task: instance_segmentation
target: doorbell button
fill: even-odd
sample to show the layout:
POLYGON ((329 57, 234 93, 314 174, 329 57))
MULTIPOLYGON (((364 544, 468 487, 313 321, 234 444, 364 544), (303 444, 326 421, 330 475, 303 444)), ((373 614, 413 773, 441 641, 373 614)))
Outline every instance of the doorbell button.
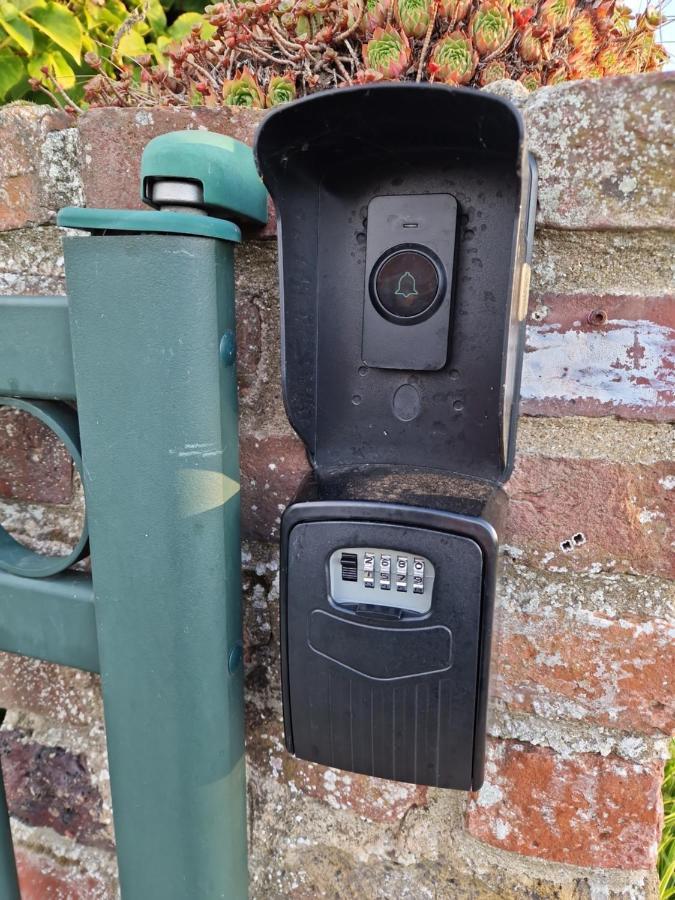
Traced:
POLYGON ((371 295, 377 309, 387 318, 400 324, 413 324, 429 316, 437 307, 443 281, 440 264, 433 259, 432 252, 425 248, 403 245, 387 251, 376 264, 371 277, 371 295))

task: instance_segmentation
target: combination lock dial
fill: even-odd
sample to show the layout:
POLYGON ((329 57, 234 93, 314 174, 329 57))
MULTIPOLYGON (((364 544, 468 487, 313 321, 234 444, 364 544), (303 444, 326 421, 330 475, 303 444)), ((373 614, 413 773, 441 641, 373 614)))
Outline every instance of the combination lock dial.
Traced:
POLYGON ((344 548, 333 552, 329 561, 330 597, 335 604, 353 609, 358 607, 377 606, 419 615, 425 615, 431 607, 435 571, 432 563, 426 557, 383 548, 344 548))

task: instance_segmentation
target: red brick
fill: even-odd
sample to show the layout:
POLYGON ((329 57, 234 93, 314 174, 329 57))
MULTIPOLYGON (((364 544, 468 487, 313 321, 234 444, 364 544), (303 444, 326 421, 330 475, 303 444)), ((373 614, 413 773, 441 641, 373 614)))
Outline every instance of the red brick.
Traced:
POLYGON ((675 558, 669 545, 674 517, 672 483, 675 471, 672 464, 661 462, 650 465, 629 465, 597 459, 559 458, 522 454, 517 457, 514 475, 507 487, 511 499, 506 541, 519 550, 519 559, 526 564, 563 571, 605 571, 660 575, 664 577, 675 574, 675 558), (560 545, 575 535, 582 535, 585 542, 565 553, 560 545))
POLYGON ((0 407, 0 497, 17 501, 29 501, 53 504, 65 504, 71 502, 73 489, 72 476, 72 460, 65 447, 52 431, 32 416, 24 412, 7 407, 0 407))
MULTIPOLYGON (((204 129, 226 135, 252 146, 257 126, 265 115, 265 111, 229 107, 221 109, 156 108, 151 110, 102 108, 90 110, 78 119, 78 126, 82 140, 82 173, 86 206, 95 207, 145 209, 140 199, 140 162, 143 149, 152 138, 171 131, 190 129, 204 129)), ((259 237, 276 234, 273 210, 270 204, 270 221, 265 229, 258 232, 259 237)))
POLYGON ((538 223, 558 228, 585 229, 625 229, 672 228, 675 217, 672 186, 672 112, 675 107, 675 78, 672 72, 577 81, 535 92, 525 106, 524 115, 528 133, 528 144, 539 162, 539 188, 538 223))
POLYGON ((46 201, 40 170, 40 149, 48 134, 72 126, 72 120, 65 114, 46 106, 17 105, 4 107, 0 112, 0 145, 2 149, 0 156, 0 231, 20 228, 30 224, 41 224, 54 219, 55 212, 46 201))
POLYGON ((99 676, 95 674, 9 653, 0 653, 0 708, 28 711, 58 722, 62 725, 89 728, 102 718, 99 676))
POLYGON ((662 822, 661 788, 662 764, 657 762, 646 765, 628 762, 617 757, 582 754, 568 758, 560 756, 550 749, 509 740, 490 742, 486 782, 481 791, 470 800, 467 815, 468 829, 474 836, 496 847, 545 860, 604 869, 646 869, 654 866, 662 822))
POLYGON ((78 870, 74 864, 67 864, 42 854, 22 848, 17 848, 16 855, 22 900, 116 900, 118 893, 113 879, 102 872, 90 873, 78 870))
POLYGON ((81 843, 106 849, 111 846, 106 827, 101 820, 103 807, 101 795, 92 781, 84 756, 75 754, 58 746, 45 746, 27 738, 26 734, 18 730, 0 730, 0 750, 9 810, 12 815, 30 825, 38 827, 46 826, 67 837, 71 837, 81 843))
POLYGON ((508 702, 511 707, 537 713, 545 718, 556 717, 588 720, 602 725, 646 732, 660 731, 669 735, 675 728, 675 627, 662 619, 644 620, 575 608, 572 604, 562 609, 551 608, 544 594, 535 610, 524 611, 509 601, 500 610, 501 626, 496 649, 494 691, 496 696, 508 702))
POLYGON ((675 415, 675 368, 672 361, 675 348, 675 298, 577 294, 565 296, 558 294, 539 294, 531 298, 521 397, 521 411, 528 414, 553 416, 568 415, 600 416, 615 415, 623 418, 671 421, 675 415))
POLYGON ((259 437, 243 434, 240 439, 241 457, 242 527, 244 536, 256 540, 270 541, 278 538, 280 517, 285 507, 290 501, 309 466, 303 443, 294 435, 259 437))

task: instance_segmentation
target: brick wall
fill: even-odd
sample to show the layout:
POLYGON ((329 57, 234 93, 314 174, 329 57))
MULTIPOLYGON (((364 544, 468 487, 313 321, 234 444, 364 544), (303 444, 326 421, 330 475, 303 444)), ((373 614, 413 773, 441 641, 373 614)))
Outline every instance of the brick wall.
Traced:
MULTIPOLYGON (((657 75, 567 84, 526 95, 512 84, 499 86, 522 107, 540 167, 541 183, 517 464, 509 489, 512 501, 501 583, 501 640, 497 652, 486 785, 475 797, 381 781, 295 761, 283 751, 279 691, 276 540, 280 512, 306 468, 305 453, 286 422, 280 398, 276 247, 269 228, 237 252, 241 416, 249 792, 252 898, 546 898, 603 900, 656 897, 654 862, 661 821, 659 789, 667 738, 674 725, 672 490, 675 485, 672 430, 673 238, 672 142, 673 76, 657 75)), ((0 735, 0 747, 17 842, 24 898, 112 898, 114 893, 113 837, 98 679, 91 675, 0 653, 0 703, 10 710, 0 735)), ((136 207, 139 153, 149 138, 171 129, 206 127, 250 142, 260 115, 253 111, 95 110, 73 123, 48 109, 14 105, 0 110, 0 293, 62 293, 64 282, 55 208, 68 203, 136 207)), ((79 504, 68 462, 45 434, 17 414, 0 414, 0 512, 34 544, 67 539, 77 526, 79 504)))

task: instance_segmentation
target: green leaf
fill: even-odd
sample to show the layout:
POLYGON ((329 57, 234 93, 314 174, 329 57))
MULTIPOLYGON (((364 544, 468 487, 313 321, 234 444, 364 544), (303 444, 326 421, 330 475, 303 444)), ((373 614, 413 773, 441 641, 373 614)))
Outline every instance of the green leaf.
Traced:
POLYGON ((116 31, 129 15, 129 12, 123 3, 114 0, 106 0, 105 6, 101 6, 91 0, 86 0, 84 10, 88 29, 93 29, 99 27, 109 27, 112 31, 116 31))
POLYGON ((44 9, 46 6, 46 0, 12 0, 11 4, 9 3, 6 5, 13 5, 17 10, 17 12, 26 12, 31 9, 38 8, 44 9))
POLYGON ((76 85, 75 73, 61 52, 57 50, 50 50, 39 55, 30 60, 28 64, 28 72, 34 77, 40 79, 44 79, 44 75, 41 71, 42 67, 47 67, 52 75, 56 78, 60 86, 66 90, 72 89, 76 85))
POLYGON ((0 100, 4 99, 8 93, 22 78, 25 70, 23 61, 9 50, 2 50, 0 53, 0 100))
POLYGON ((141 35, 136 30, 131 30, 122 36, 117 48, 117 54, 121 56, 131 57, 131 58, 143 55, 147 52, 145 41, 141 35))
POLYGON ((164 32, 167 26, 167 21, 165 13, 160 0, 150 0, 147 12, 147 20, 153 32, 158 35, 164 32))
POLYGON ((198 13, 194 12, 187 12, 177 17, 168 30, 169 36, 174 40, 181 40, 188 35, 195 25, 204 23, 204 17, 198 13))
POLYGON ((30 27, 19 18, 7 19, 0 17, 0 26, 7 34, 26 54, 30 55, 33 51, 34 41, 33 33, 30 27))
POLYGON ((23 13, 21 18, 32 24, 66 52, 79 64, 80 60, 82 40, 82 32, 80 24, 77 18, 67 7, 55 2, 48 2, 44 9, 37 8, 30 11, 30 15, 23 13))

